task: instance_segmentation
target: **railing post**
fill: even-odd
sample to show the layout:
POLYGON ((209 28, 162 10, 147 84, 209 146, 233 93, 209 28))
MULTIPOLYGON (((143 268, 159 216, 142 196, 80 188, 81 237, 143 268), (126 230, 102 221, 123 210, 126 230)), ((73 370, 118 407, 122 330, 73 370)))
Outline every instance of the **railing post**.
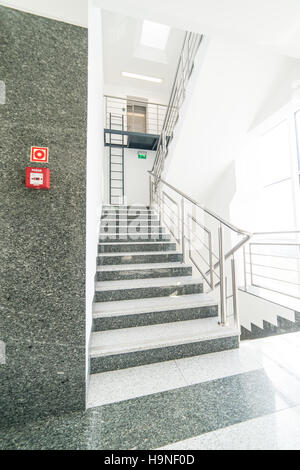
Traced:
POLYGON ((247 273, 246 256, 246 248, 244 244, 243 249, 243 259, 244 275, 244 288, 246 292, 247 289, 247 273))
POLYGON ((213 257, 212 244, 212 240, 211 233, 209 233, 209 257, 210 275, 210 288, 213 289, 214 289, 214 279, 213 262, 213 257))
POLYGON ((222 224, 219 228, 219 252, 220 274, 220 310, 221 308, 220 314, 221 318, 220 325, 222 326, 226 326, 227 317, 226 300, 226 291, 225 268, 225 263, 224 248, 223 233, 223 229, 222 224))
POLYGON ((149 175, 149 206, 151 209, 153 201, 152 190, 152 177, 153 176, 149 175))
POLYGON ((182 246, 183 262, 185 262, 185 205, 184 198, 182 198, 181 201, 181 236, 182 246))
POLYGON ((250 277, 251 287, 253 284, 253 273, 252 256, 252 251, 251 246, 252 246, 250 242, 249 244, 249 255, 250 271, 250 277))
POLYGON ((239 325, 238 306, 238 299, 237 295, 238 295, 237 291, 236 272, 235 261, 234 257, 232 257, 231 262, 232 286, 233 300, 233 307, 234 323, 237 329, 238 327, 239 329, 239 325))
POLYGON ((162 189, 160 186, 159 193, 159 207, 160 221, 161 227, 163 224, 163 206, 162 193, 162 189))

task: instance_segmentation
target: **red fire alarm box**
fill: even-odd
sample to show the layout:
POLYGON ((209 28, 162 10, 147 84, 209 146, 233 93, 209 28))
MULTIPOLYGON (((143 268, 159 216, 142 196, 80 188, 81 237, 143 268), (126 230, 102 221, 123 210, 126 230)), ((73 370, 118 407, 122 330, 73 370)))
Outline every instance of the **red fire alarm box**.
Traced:
POLYGON ((26 187, 34 189, 50 189, 50 169, 48 168, 37 168, 27 167, 26 170, 26 187))

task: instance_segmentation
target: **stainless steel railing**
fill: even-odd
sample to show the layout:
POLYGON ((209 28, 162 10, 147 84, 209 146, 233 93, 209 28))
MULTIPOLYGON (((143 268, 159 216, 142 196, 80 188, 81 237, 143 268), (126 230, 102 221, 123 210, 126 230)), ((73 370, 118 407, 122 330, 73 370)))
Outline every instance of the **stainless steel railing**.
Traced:
POLYGON ((156 135, 160 135, 162 130, 167 110, 167 106, 162 104, 154 103, 147 101, 137 100, 129 98, 127 99, 119 97, 104 95, 104 105, 105 127, 120 130, 120 122, 123 117, 124 128, 126 131, 133 132, 139 132, 156 135))
POLYGON ((173 137, 174 129, 178 120, 180 109, 184 101, 186 92, 187 84, 190 78, 194 68, 194 63, 196 55, 202 41, 203 36, 195 33, 187 32, 184 41, 178 64, 176 73, 167 110, 160 135, 156 156, 152 172, 159 178, 162 174, 164 166, 164 163, 168 153, 168 146, 173 137))
POLYGON ((300 231, 289 231, 285 232, 264 232, 254 233, 251 242, 246 246, 244 246, 244 287, 246 291, 250 287, 254 287, 263 289, 290 297, 300 299, 300 231))
POLYGON ((150 204, 159 214, 161 223, 166 226, 181 248, 184 262, 188 257, 205 281, 205 291, 212 291, 218 288, 220 293, 220 324, 225 326, 228 322, 228 301, 232 299, 232 309, 235 325, 239 326, 237 291, 237 281, 235 259, 235 253, 250 240, 251 234, 236 227, 213 212, 206 208, 190 197, 164 180, 158 177, 150 171, 150 204), (236 238, 232 247, 232 237, 236 238), (226 263, 230 258, 230 266, 226 263))

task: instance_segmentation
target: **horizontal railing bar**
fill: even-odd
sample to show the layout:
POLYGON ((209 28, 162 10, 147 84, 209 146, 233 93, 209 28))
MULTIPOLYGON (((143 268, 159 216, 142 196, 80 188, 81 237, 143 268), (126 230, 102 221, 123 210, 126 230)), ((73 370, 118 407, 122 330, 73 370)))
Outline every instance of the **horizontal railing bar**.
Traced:
POLYGON ((288 268, 277 267, 268 265, 263 265, 255 263, 251 263, 247 261, 246 260, 246 264, 250 265, 255 266, 266 268, 275 269, 280 270, 293 272, 298 273, 300 274, 300 271, 288 268))
POLYGON ((199 222, 197 221, 195 217, 190 215, 191 214, 188 214, 188 218, 191 219, 199 226, 209 235, 211 235, 211 232, 204 226, 199 222))
MULTIPOLYGON (((252 275, 258 277, 271 280, 273 281, 286 283, 292 285, 300 286, 300 283, 296 283, 285 280, 280 279, 271 277, 270 276, 266 276, 255 273, 252 271, 252 275)), ((247 274, 251 274, 251 272, 248 272, 247 270, 247 274)))
MULTIPOLYGON (((253 253, 252 251, 251 255, 254 256, 264 256, 269 257, 280 258, 296 260, 300 260, 300 258, 299 257, 295 257, 279 255, 270 254, 262 253, 253 253)), ((250 254, 248 253, 247 253, 248 255, 250 254)))
POLYGON ((253 282, 252 286, 255 287, 260 288, 271 291, 271 292, 275 292, 275 293, 284 295, 288 297, 294 298, 300 300, 300 296, 298 297, 294 295, 281 291, 276 290, 268 287, 259 285, 260 284, 254 284, 253 282))
MULTIPOLYGON (((200 258, 204 261, 206 265, 210 267, 210 266, 209 262, 205 259, 199 251, 198 249, 194 248, 193 247, 193 251, 197 253, 200 258)), ((188 237, 187 240, 189 240, 189 242, 191 246, 193 245, 192 242, 191 243, 188 237)))
POLYGON ((212 251, 210 249, 201 239, 194 231, 192 235, 198 239, 198 242, 199 240, 201 244, 202 242, 202 244, 210 253, 210 250, 212 254, 217 260, 218 258, 218 256, 212 251))
MULTIPOLYGON (((220 277, 213 267, 212 266, 212 271, 218 278, 219 280, 220 278, 220 277)), ((198 251, 198 250, 195 249, 195 251, 197 251, 199 255, 199 257, 200 255, 209 267, 210 265, 201 255, 198 251)), ((188 237, 185 238, 189 241, 190 245, 193 245, 193 242, 189 240, 191 239, 188 237)), ((210 270, 206 272, 206 276, 209 272, 210 274, 211 269, 208 269, 210 270)))
MULTIPOLYGON (((197 233, 198 232, 192 231, 192 235, 196 237, 209 252, 210 250, 210 249, 203 241, 197 233)), ((173 215, 177 218, 178 218, 178 214, 168 206, 167 202, 165 205, 169 211, 171 211, 173 215)), ((189 226, 187 222, 185 220, 184 222, 184 226, 189 229, 189 226)), ((218 257, 212 250, 212 254, 217 260, 218 258, 218 257)), ((179 217, 179 223, 183 222, 182 221, 182 217, 180 215, 179 217)), ((210 233, 207 229, 207 233, 210 234, 210 233)), ((177 207, 179 206, 176 203, 177 207)), ((200 224, 199 224, 200 226, 202 225, 200 224)), ((172 220, 174 223, 173 219, 172 220)), ((174 224, 175 226, 175 223, 174 224)))
POLYGON ((205 274, 203 273, 201 269, 190 254, 190 258, 192 262, 195 266, 196 268, 200 273, 203 278, 209 286, 211 289, 212 287, 208 279, 207 279, 205 274))
POLYGON ((296 246, 300 247, 300 243, 298 242, 251 242, 250 245, 253 246, 296 246))
POLYGON ((147 101, 143 101, 135 100, 130 98, 126 98, 118 97, 110 95, 104 95, 103 94, 104 98, 114 99, 122 101, 126 103, 127 105, 127 102, 133 103, 137 103, 141 105, 153 105, 158 106, 163 108, 167 108, 167 105, 160 103, 156 103, 147 101))
POLYGON ((282 234, 300 234, 300 231, 276 231, 274 232, 255 232, 254 231, 253 236, 259 235, 263 235, 282 234))

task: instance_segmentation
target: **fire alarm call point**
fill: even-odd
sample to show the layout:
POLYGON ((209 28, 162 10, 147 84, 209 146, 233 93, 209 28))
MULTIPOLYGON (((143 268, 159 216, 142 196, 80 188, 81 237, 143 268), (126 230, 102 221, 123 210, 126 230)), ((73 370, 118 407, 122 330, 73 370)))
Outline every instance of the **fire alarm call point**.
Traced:
POLYGON ((33 189, 50 189, 50 169, 48 168, 39 168, 27 167, 26 170, 26 187, 33 189))

